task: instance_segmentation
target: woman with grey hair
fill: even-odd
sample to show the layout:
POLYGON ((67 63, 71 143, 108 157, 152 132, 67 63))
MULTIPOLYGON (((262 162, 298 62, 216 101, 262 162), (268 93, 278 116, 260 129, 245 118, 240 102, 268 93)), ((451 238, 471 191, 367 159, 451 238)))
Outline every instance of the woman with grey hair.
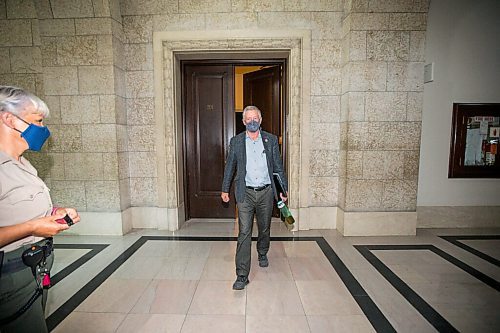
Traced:
POLYGON ((72 208, 53 207, 47 185, 38 177, 36 169, 22 155, 27 149, 39 151, 50 135, 48 128, 43 125, 43 119, 49 115, 49 110, 44 102, 34 95, 20 88, 0 85, 0 267, 0 332, 47 332, 44 314, 46 298, 46 290, 50 285, 50 269, 53 262, 52 237, 80 220, 79 214, 72 208))

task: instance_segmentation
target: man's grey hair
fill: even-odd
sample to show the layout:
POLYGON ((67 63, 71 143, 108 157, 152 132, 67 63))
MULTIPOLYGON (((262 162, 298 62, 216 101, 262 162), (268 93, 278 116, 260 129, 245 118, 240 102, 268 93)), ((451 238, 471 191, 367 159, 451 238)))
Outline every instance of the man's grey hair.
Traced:
POLYGON ((45 102, 43 102, 40 98, 29 92, 21 88, 16 87, 12 86, 6 86, 0 85, 0 112, 8 112, 13 114, 17 116, 21 116, 22 111, 31 104, 36 108, 34 109, 44 117, 47 117, 49 114, 49 110, 45 102))
POLYGON ((260 110, 255 106, 248 106, 244 108, 242 116, 244 120, 245 119, 245 115, 247 111, 257 111, 258 114, 260 119, 262 119, 262 115, 260 110))

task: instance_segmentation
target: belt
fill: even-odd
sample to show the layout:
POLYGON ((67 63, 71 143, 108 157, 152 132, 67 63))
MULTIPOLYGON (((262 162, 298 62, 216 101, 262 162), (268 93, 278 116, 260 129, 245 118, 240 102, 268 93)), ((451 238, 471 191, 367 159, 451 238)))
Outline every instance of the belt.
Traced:
POLYGON ((29 269, 29 267, 25 265, 23 261, 21 256, 25 249, 29 248, 33 245, 38 245, 46 248, 46 253, 47 257, 52 253, 53 249, 53 245, 51 240, 43 240, 36 243, 32 244, 28 246, 24 246, 13 251, 4 254, 3 263, 1 263, 1 271, 2 275, 4 274, 15 273, 25 269, 29 269))
POLYGON ((270 185, 271 184, 267 184, 265 185, 257 187, 247 186, 245 187, 248 189, 250 189, 254 191, 261 191, 269 187, 270 185))

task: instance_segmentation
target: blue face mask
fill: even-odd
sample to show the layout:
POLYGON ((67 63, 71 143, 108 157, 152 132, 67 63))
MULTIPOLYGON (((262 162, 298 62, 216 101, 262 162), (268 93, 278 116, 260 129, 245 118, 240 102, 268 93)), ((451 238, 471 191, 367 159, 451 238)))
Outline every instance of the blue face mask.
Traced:
POLYGON ((22 132, 16 129, 16 131, 20 132, 22 136, 28 144, 30 150, 36 151, 40 151, 43 145, 46 141, 50 135, 50 132, 47 127, 43 126, 39 126, 34 124, 29 123, 22 119, 17 117, 22 121, 29 125, 27 129, 22 132))
POLYGON ((250 122, 246 123, 246 129, 250 132, 254 132, 258 131, 260 127, 260 123, 258 121, 254 120, 253 120, 250 122))

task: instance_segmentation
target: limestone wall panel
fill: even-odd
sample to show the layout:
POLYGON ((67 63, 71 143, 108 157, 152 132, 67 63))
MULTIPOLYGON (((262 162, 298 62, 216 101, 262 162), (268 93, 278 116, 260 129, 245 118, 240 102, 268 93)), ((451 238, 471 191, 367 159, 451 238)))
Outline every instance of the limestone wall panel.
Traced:
POLYGON ((130 198, 132 206, 156 206, 158 194, 157 193, 157 178, 148 178, 142 177, 140 178, 130 178, 130 198))
POLYGON ((78 95, 78 79, 77 68, 73 66, 63 66, 57 67, 43 67, 43 77, 45 88, 45 94, 50 95, 78 95))
POLYGON ((311 122, 327 123, 334 122, 338 122, 340 118, 340 100, 339 96, 311 96, 311 122))
POLYGON ((112 25, 112 19, 107 17, 103 18, 87 18, 75 19, 75 25, 76 35, 110 35, 112 32, 111 23, 112 25))
POLYGON ((27 18, 37 18, 37 14, 36 9, 34 3, 36 1, 24 0, 25 1, 17 0, 6 0, 7 17, 8 19, 27 18))
POLYGON ((342 14, 341 12, 312 12, 311 22, 312 21, 311 27, 312 29, 312 39, 342 39, 342 26, 341 22, 342 14))
POLYGON ((0 4, 0 20, 5 19, 7 18, 7 14, 6 3, 5 1, 1 1, 0 4))
POLYGON ((65 207, 73 207, 80 211, 87 211, 85 181, 74 181, 60 180, 56 181, 52 181, 50 186, 51 192, 50 192, 53 203, 58 206, 65 207))
POLYGON ((420 157, 419 150, 408 150, 410 151, 405 151, 403 152, 404 156, 404 179, 416 180, 418 179, 419 161, 420 157))
POLYGON ((61 110, 65 110, 61 114, 61 124, 84 124, 99 123, 100 121, 99 96, 92 96, 60 96, 60 102, 61 110))
POLYGON ((36 9, 35 8, 36 14, 38 19, 44 19, 53 18, 52 12, 51 5, 49 0, 36 0, 38 1, 33 1, 34 4, 36 9))
POLYGON ((126 85, 127 97, 137 98, 148 97, 154 97, 153 80, 153 71, 134 71, 132 72, 126 72, 126 85))
POLYGON ((77 65, 97 65, 97 43, 96 36, 73 36, 69 37, 57 37, 57 63, 62 66, 77 65))
POLYGON ((425 31, 410 31, 410 49, 409 60, 412 61, 416 61, 420 62, 425 61, 425 31))
POLYGON ((292 0, 290 1, 284 1, 283 3, 285 11, 292 11, 296 12, 305 11, 339 11, 339 13, 343 9, 341 0, 292 0))
POLYGON ((65 153, 64 156, 65 176, 65 180, 103 180, 103 153, 65 153))
POLYGON ((51 0, 51 6, 54 18, 68 18, 89 17, 93 17, 94 15, 92 0, 51 0))
POLYGON ((227 30, 244 29, 248 29, 257 28, 258 24, 258 17, 257 13, 253 12, 243 12, 239 13, 213 13, 205 14, 206 22, 206 29, 213 30, 227 30))
POLYGON ((425 31, 426 29, 427 17, 427 13, 390 13, 389 28, 391 30, 418 30, 425 31))
POLYGON ((347 82, 347 91, 386 91, 387 69, 387 64, 384 62, 370 62, 353 62, 346 66, 348 71, 345 75, 349 75, 347 82))
POLYGON ((284 10, 284 6, 283 1, 279 0, 259 1, 261 0, 231 0, 230 6, 232 12, 279 12, 284 10))
POLYGON ((346 155, 347 155, 346 168, 346 177, 350 179, 362 179, 363 177, 363 151, 361 151, 349 150, 346 155))
POLYGON ((10 61, 9 48, 7 47, 0 47, 0 73, 10 73, 11 71, 10 61))
POLYGON ((74 19, 43 19, 39 21, 39 28, 41 36, 55 36, 53 37, 62 36, 74 36, 76 31, 75 28, 75 24, 74 19))
POLYGON ((384 182, 380 180, 367 180, 347 179, 346 184, 346 202, 345 206, 348 211, 368 211, 372 210, 376 211, 381 209, 381 204, 384 187, 384 182))
POLYGON ((340 125, 337 123, 311 123, 311 146, 317 149, 334 150, 338 150, 340 145, 339 136, 340 125))
POLYGON ((427 12, 429 0, 370 0, 369 5, 369 10, 375 12, 427 12))
POLYGON ((125 16, 123 20, 123 30, 125 39, 129 43, 145 43, 152 42, 153 21, 153 17, 150 15, 146 16, 125 16))
MULTIPOLYGON (((179 2, 179 13, 216 13, 231 12, 231 0, 207 0, 203 1, 195 0, 184 0, 179 2)), ((272 0, 268 2, 274 2, 272 0)))
POLYGON ((393 63, 389 63, 388 67, 387 80, 387 90, 392 91, 423 91, 423 68, 424 64, 419 62, 395 62, 393 63))
POLYGON ((97 17, 109 17, 111 14, 110 10, 111 2, 113 1, 107 0, 92 0, 93 4, 94 12, 94 16, 97 17))
POLYGON ((120 8, 122 16, 135 15, 165 14, 170 13, 178 13, 179 1, 175 0, 125 0, 120 2, 121 6, 120 8))
POLYGON ((390 180, 384 182, 384 189, 382 197, 382 206, 381 208, 387 211, 416 211, 417 185, 416 181, 404 180, 390 180))
POLYGON ((97 65, 114 65, 114 58, 113 37, 110 35, 96 35, 97 58, 97 65))
POLYGON ((120 211, 120 207, 119 186, 118 181, 85 181, 85 193, 87 205, 87 210, 96 212, 102 211, 106 212, 113 211, 120 211))
POLYGON ((143 125, 139 126, 130 126, 128 129, 128 151, 155 151, 155 136, 154 138, 155 133, 153 125, 143 125))
POLYGON ((336 95, 340 94, 342 90, 341 83, 341 72, 339 69, 333 68, 313 67, 311 70, 311 95, 336 95))
POLYGON ((312 65, 315 67, 333 67, 338 68, 341 64, 341 46, 338 40, 314 40, 312 43, 312 65))
POLYGON ((31 26, 31 21, 28 19, 17 19, 15 20, 0 20, 0 45, 4 47, 9 46, 33 46, 33 40, 31 26))
POLYGON ((57 38, 55 37, 41 37, 41 48, 40 46, 42 57, 42 66, 45 67, 49 67, 56 66, 58 65, 57 54, 57 38))
POLYGON ((421 121, 422 117, 423 103, 423 92, 408 92, 407 115, 406 119, 409 121, 421 121))
POLYGON ((103 180, 118 180, 118 154, 113 152, 114 153, 108 153, 102 154, 103 168, 103 180))
POLYGON ((338 177, 310 177, 310 202, 311 206, 319 207, 326 206, 336 206, 338 202, 338 184, 339 180, 338 177))
POLYGON ((78 78, 79 90, 80 94, 111 94, 115 92, 114 86, 115 82, 114 79, 113 66, 78 66, 78 78))
POLYGON ((123 105, 121 109, 118 104, 121 98, 114 95, 98 95, 99 101, 99 107, 100 123, 116 123, 116 110, 123 109, 123 105))
POLYGON ((370 121, 405 121, 407 113, 406 107, 407 103, 407 92, 366 92, 365 120, 370 121))
POLYGON ((133 71, 139 71, 143 70, 152 71, 153 69, 153 54, 152 44, 125 44, 125 53, 126 69, 133 71))
POLYGON ((156 158, 156 152, 129 152, 130 177, 157 177, 156 158))
POLYGON ((420 143, 421 123, 419 122, 370 122, 368 125, 368 132, 367 136, 366 149, 387 150, 411 150, 418 149, 420 143))
POLYGON ((389 30, 389 13, 353 13, 349 16, 351 16, 350 25, 351 30, 389 30))
POLYGON ((367 31, 367 59, 377 61, 405 61, 409 60, 410 38, 409 32, 389 31, 367 31))
POLYGON ((117 154, 118 158, 118 176, 120 180, 126 179, 128 182, 129 176, 129 159, 128 157, 129 153, 127 152, 120 152, 117 154))
POLYGON ((81 129, 79 125, 57 125, 55 124, 50 127, 51 134, 51 138, 49 138, 48 142, 49 152, 78 152, 82 151, 82 133, 81 129))
POLYGON ((278 28, 301 29, 310 29, 312 26, 311 22, 312 20, 312 13, 308 12, 263 12, 258 14, 258 20, 259 28, 278 28))
POLYGON ((365 121, 365 94, 367 93, 361 92, 349 92, 342 95, 342 106, 346 110, 342 112, 346 114, 345 118, 349 121, 365 121))
POLYGON ((82 151, 87 152, 107 152, 111 153, 117 151, 117 147, 116 124, 86 124, 82 126, 82 151))
POLYGON ((136 98, 132 99, 127 99, 127 115, 128 123, 132 125, 148 125, 153 124, 155 120, 154 107, 154 98, 136 98))
POLYGON ((326 150, 311 150, 310 161, 310 175, 320 177, 329 177, 338 176, 338 151, 326 150))
POLYGON ((61 113, 60 100, 60 96, 54 96, 48 95, 43 98, 43 99, 49 109, 49 117, 48 117, 44 119, 44 123, 49 124, 47 125, 54 124, 61 124, 61 113))
POLYGON ((362 179, 403 179, 404 173, 404 152, 394 151, 381 151, 363 151, 363 174, 362 179))

